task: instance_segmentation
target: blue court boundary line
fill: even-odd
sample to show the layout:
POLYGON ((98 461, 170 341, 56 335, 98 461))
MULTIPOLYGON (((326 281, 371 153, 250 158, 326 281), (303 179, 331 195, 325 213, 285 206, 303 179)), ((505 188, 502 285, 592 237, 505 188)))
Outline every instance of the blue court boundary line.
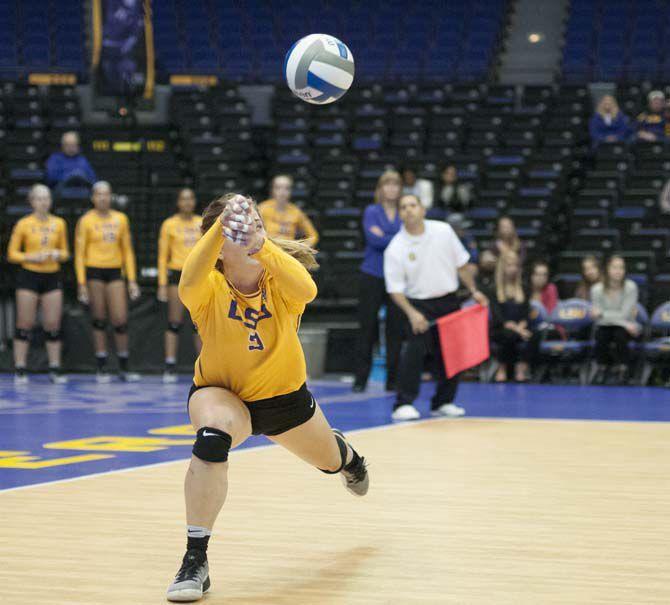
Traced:
MULTIPOLYGON (((631 423, 636 424, 670 424, 666 421, 644 420, 606 419, 550 418, 524 417, 466 416, 461 418, 451 418, 439 417, 423 418, 413 421, 394 422, 387 424, 345 431, 345 435, 355 434, 387 429, 412 426, 435 422, 444 422, 457 423, 463 421, 488 421, 505 422, 528 421, 535 423, 541 422, 548 423, 592 423, 596 422, 611 424, 631 423)), ((38 487, 71 482, 92 478, 158 467, 185 462, 191 459, 188 457, 159 462, 133 466, 61 479, 5 488, 0 488, 0 497, 6 493, 38 487)), ((270 442, 242 447, 231 451, 232 455, 280 446, 276 443, 270 442)))
MULTIPOLYGON (((171 464, 182 463, 190 460, 190 456, 188 457, 122 468, 61 479, 6 488, 0 488, 0 496, 6 493, 21 490, 48 485, 71 482, 86 479, 150 468, 160 467, 171 464)), ((430 422, 445 421, 450 419, 436 417, 434 418, 426 418, 415 421, 394 423, 345 431, 345 435, 358 433, 426 423, 430 422)), ((237 455, 243 452, 248 452, 275 447, 280 447, 278 443, 268 442, 239 448, 231 451, 231 455, 237 455)))

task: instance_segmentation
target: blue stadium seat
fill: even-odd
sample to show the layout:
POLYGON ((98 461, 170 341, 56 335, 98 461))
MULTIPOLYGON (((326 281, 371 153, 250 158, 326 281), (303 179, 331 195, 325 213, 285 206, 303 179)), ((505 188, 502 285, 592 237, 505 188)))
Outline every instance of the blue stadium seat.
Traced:
MULTIPOLYGON (((550 360, 555 363, 569 363, 583 361, 587 356, 591 346, 590 341, 581 337, 594 324, 591 315, 591 305, 586 301, 579 299, 560 300, 548 319, 550 323, 561 328, 566 335, 566 339, 543 339, 540 345, 540 353, 546 362, 550 360)), ((580 381, 585 384, 587 377, 587 365, 582 363, 580 367, 580 381)))

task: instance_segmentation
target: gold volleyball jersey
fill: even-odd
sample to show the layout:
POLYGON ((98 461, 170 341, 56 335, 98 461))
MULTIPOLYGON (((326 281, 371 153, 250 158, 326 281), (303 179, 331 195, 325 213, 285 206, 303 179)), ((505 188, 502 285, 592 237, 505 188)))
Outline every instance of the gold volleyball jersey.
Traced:
POLYGON ((195 214, 190 220, 184 220, 178 213, 164 220, 161 226, 158 245, 158 285, 167 285, 167 273, 168 269, 180 271, 183 267, 184 261, 201 236, 200 227, 203 219, 195 214))
POLYGON ((297 261, 267 239, 255 257, 265 268, 257 293, 245 295, 236 290, 214 266, 224 242, 219 221, 216 221, 190 253, 183 267, 179 290, 180 296, 196 325, 203 344, 202 350, 195 364, 194 379, 195 386, 218 386, 226 388, 244 400, 250 402, 297 391, 306 379, 306 366, 304 354, 297 333, 305 305, 316 297, 317 288, 308 271, 297 261))
POLYGON ((303 211, 296 205, 289 203, 283 211, 279 211, 277 203, 274 199, 269 199, 261 203, 258 207, 259 213, 263 221, 266 232, 271 237, 276 237, 288 239, 296 239, 298 234, 308 240, 310 245, 314 246, 318 242, 319 236, 311 221, 303 211))
POLYGON ((65 219, 48 214, 46 220, 40 220, 35 214, 30 214, 17 222, 12 231, 8 247, 7 255, 9 262, 20 264, 24 269, 41 273, 54 273, 60 269, 60 263, 69 259, 69 252, 67 238, 67 229, 65 219), (52 250, 58 250, 60 254, 60 261, 51 260, 41 263, 30 262, 25 260, 26 254, 32 254, 52 250))
POLYGON ((82 285, 86 283, 86 267, 105 268, 124 268, 126 276, 129 281, 136 281, 136 270, 135 257, 132 245, 129 222, 126 215, 111 209, 105 216, 101 215, 95 210, 90 210, 81 217, 77 224, 75 236, 75 266, 78 284, 82 285))

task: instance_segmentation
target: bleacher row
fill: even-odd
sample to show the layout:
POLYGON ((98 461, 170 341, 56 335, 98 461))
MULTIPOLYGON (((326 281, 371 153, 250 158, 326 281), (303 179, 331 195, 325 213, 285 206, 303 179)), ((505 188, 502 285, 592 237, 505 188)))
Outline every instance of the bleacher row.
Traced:
MULTIPOLYGON (((358 221, 364 206, 371 201, 376 180, 385 167, 408 163, 423 177, 432 180, 439 193, 439 173, 446 164, 455 164, 461 179, 472 182, 476 198, 468 214, 481 249, 491 247, 495 222, 503 213, 513 217, 530 257, 549 256, 560 275, 562 294, 569 295, 578 277, 580 259, 589 251, 600 255, 617 250, 624 251, 644 295, 656 300, 668 296, 667 275, 655 277, 658 272, 670 272, 669 222, 659 229, 658 193, 664 182, 665 145, 604 146, 593 161, 586 128, 593 106, 585 87, 527 87, 519 97, 513 87, 466 86, 375 86, 359 88, 336 105, 325 108, 311 108, 278 90, 275 102, 275 149, 271 162, 276 171, 288 171, 296 177, 295 198, 303 201, 322 232, 321 248, 328 264, 320 287, 325 297, 351 297, 350 282, 341 279, 341 272, 353 271, 360 259, 361 237, 358 221), (615 166, 606 163, 610 153, 620 153, 615 166), (606 233, 592 229, 609 229, 606 233)), ((642 108, 645 94, 640 89, 637 104, 642 108)))
MULTIPOLYGON (((360 219, 364 206, 371 202, 376 181, 383 170, 402 161, 414 167, 420 177, 431 179, 439 192, 439 173, 446 164, 455 164, 461 179, 473 183, 475 196, 468 214, 481 249, 491 246, 495 221, 502 213, 513 217, 530 257, 550 256, 564 295, 570 295, 583 254, 623 250, 642 292, 643 301, 653 303, 669 298, 670 223, 658 213, 658 193, 670 163, 670 151, 663 143, 611 144, 592 152, 585 128, 593 108, 586 88, 577 86, 516 88, 484 85, 359 85, 336 104, 317 108, 301 102, 278 86, 273 103, 274 127, 264 132, 251 128, 249 109, 234 87, 197 91, 174 91, 170 126, 137 131, 83 128, 83 150, 102 179, 109 179, 132 221, 139 263, 146 281, 151 282, 156 259, 156 231, 161 220, 172 211, 177 187, 193 183, 202 203, 228 190, 246 191, 261 199, 266 195, 269 175, 287 171, 295 177, 294 200, 309 212, 321 234, 320 307, 350 315, 355 307, 357 294, 351 285, 363 252, 360 219)), ((13 220, 26 211, 25 194, 30 184, 43 178, 44 159, 57 147, 62 131, 79 125, 79 107, 71 87, 43 89, 15 84, 3 86, 0 101, 2 171, 0 175, 0 210, 13 220)), ((81 192, 65 190, 55 209, 73 223, 89 202, 81 192)), ((632 104, 637 90, 637 107, 644 105, 644 89, 621 90, 632 104)), ((12 220, 3 223, 2 246, 6 244, 12 220)))
POLYGON ((566 27, 563 61, 563 77, 566 82, 583 83, 590 81, 621 81, 670 80, 670 61, 668 57, 668 33, 670 29, 670 3, 666 0, 572 0, 569 17, 566 27))
POLYGON ((300 0, 284 5, 280 11, 274 10, 271 2, 256 0, 248 2, 188 2, 184 0, 166 0, 154 3, 153 12, 157 57, 159 71, 173 73, 197 71, 215 73, 228 79, 240 81, 278 81, 283 79, 283 57, 293 43, 305 35, 316 32, 327 33, 340 38, 348 45, 356 59, 357 80, 402 79, 428 79, 472 81, 486 79, 507 17, 508 0, 475 0, 465 3, 445 3, 434 0, 413 4, 398 0, 372 0, 344 6, 336 2, 314 2, 300 0))
MULTIPOLYGON (((122 127, 82 127, 79 102, 74 88, 69 86, 45 88, 14 83, 0 85, 0 211, 6 219, 0 223, 0 241, 3 259, 11 229, 18 218, 29 211, 25 197, 32 183, 45 181, 45 162, 50 153, 58 149, 63 131, 74 130, 80 132, 83 152, 94 168, 99 179, 108 180, 114 188, 117 206, 128 214, 131 221, 141 280, 146 284, 154 284, 157 249, 157 231, 161 221, 174 211, 177 189, 187 185, 196 186, 202 203, 228 190, 254 191, 257 197, 266 192, 265 163, 252 161, 253 151, 250 139, 249 110, 235 89, 219 90, 206 95, 207 104, 196 102, 197 93, 173 93, 172 104, 174 122, 163 127, 142 127, 136 130, 122 127), (183 106, 202 111, 197 124, 179 111, 183 106), (235 124, 219 122, 226 114, 235 124), (258 174, 264 175, 259 184, 258 174)), ((68 221, 71 240, 78 217, 90 207, 88 189, 69 186, 58 194, 53 210, 68 221)), ((11 286, 12 271, 2 271, 4 283, 11 286)), ((72 280, 71 266, 66 275, 72 280)))
POLYGON ((86 68, 84 59, 86 46, 83 24, 82 0, 0 0, 0 80, 22 78, 30 72, 57 71, 74 72, 82 76, 86 68))

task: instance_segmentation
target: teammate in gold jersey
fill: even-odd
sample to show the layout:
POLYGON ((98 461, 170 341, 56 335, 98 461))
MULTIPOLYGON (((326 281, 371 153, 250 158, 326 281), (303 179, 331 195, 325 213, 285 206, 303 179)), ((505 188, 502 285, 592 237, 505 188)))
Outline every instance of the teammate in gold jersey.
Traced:
POLYGON ((110 184, 101 180, 93 186, 91 199, 94 207, 83 215, 77 223, 75 238, 75 267, 78 285, 78 297, 82 304, 89 305, 92 317, 94 346, 98 370, 97 382, 107 383, 112 379, 106 370, 107 352, 107 337, 106 332, 108 315, 114 330, 115 345, 120 369, 120 378, 125 381, 139 381, 139 375, 128 371, 128 351, 126 286, 122 276, 122 267, 128 282, 128 292, 131 300, 137 299, 141 293, 136 281, 136 267, 129 223, 126 215, 111 208, 112 192, 110 184))
POLYGON ((312 250, 303 243, 268 239, 252 200, 230 193, 210 204, 203 214, 203 236, 186 259, 179 286, 179 294, 194 319, 204 345, 195 366, 194 384, 189 394, 188 412, 197 435, 185 481, 185 491, 188 543, 182 565, 167 593, 168 601, 198 600, 210 587, 206 550, 212 528, 226 497, 227 489, 228 452, 252 434, 264 434, 310 464, 330 474, 340 473, 348 490, 362 497, 368 490, 368 477, 364 459, 358 455, 339 432, 332 430, 320 408, 306 386, 306 364, 297 332, 305 306, 316 296, 317 288, 307 269, 316 265, 312 250))
POLYGON ((35 185, 30 189, 28 200, 33 209, 32 213, 19 220, 13 229, 8 246, 8 261, 22 266, 18 270, 16 284, 16 324, 14 344, 15 383, 27 384, 26 366, 30 332, 35 324, 38 306, 41 305, 43 328, 46 333, 46 346, 48 357, 50 381, 61 384, 68 380, 60 373, 62 341, 61 322, 63 302, 61 264, 69 259, 66 224, 64 220, 49 213, 52 202, 50 190, 44 185, 35 185))
POLYGON ((308 245, 314 247, 319 239, 318 233, 308 216, 296 205, 290 202, 293 184, 293 179, 288 175, 277 175, 272 179, 271 190, 271 198, 259 204, 258 211, 263 221, 266 231, 270 237, 276 237, 293 240, 303 238, 308 245))
MULTIPOLYGON (((158 285, 157 300, 168 303, 168 326, 164 336, 165 346, 165 369, 162 381, 169 383, 176 382, 177 378, 175 371, 178 350, 179 334, 183 322, 184 308, 178 296, 178 285, 184 261, 201 236, 200 228, 203 218, 194 214, 196 206, 196 198, 192 189, 184 188, 178 193, 177 206, 178 212, 164 221, 161 226, 158 245, 158 285)), ((194 332, 195 349, 199 354, 201 347, 200 337, 194 332)))

